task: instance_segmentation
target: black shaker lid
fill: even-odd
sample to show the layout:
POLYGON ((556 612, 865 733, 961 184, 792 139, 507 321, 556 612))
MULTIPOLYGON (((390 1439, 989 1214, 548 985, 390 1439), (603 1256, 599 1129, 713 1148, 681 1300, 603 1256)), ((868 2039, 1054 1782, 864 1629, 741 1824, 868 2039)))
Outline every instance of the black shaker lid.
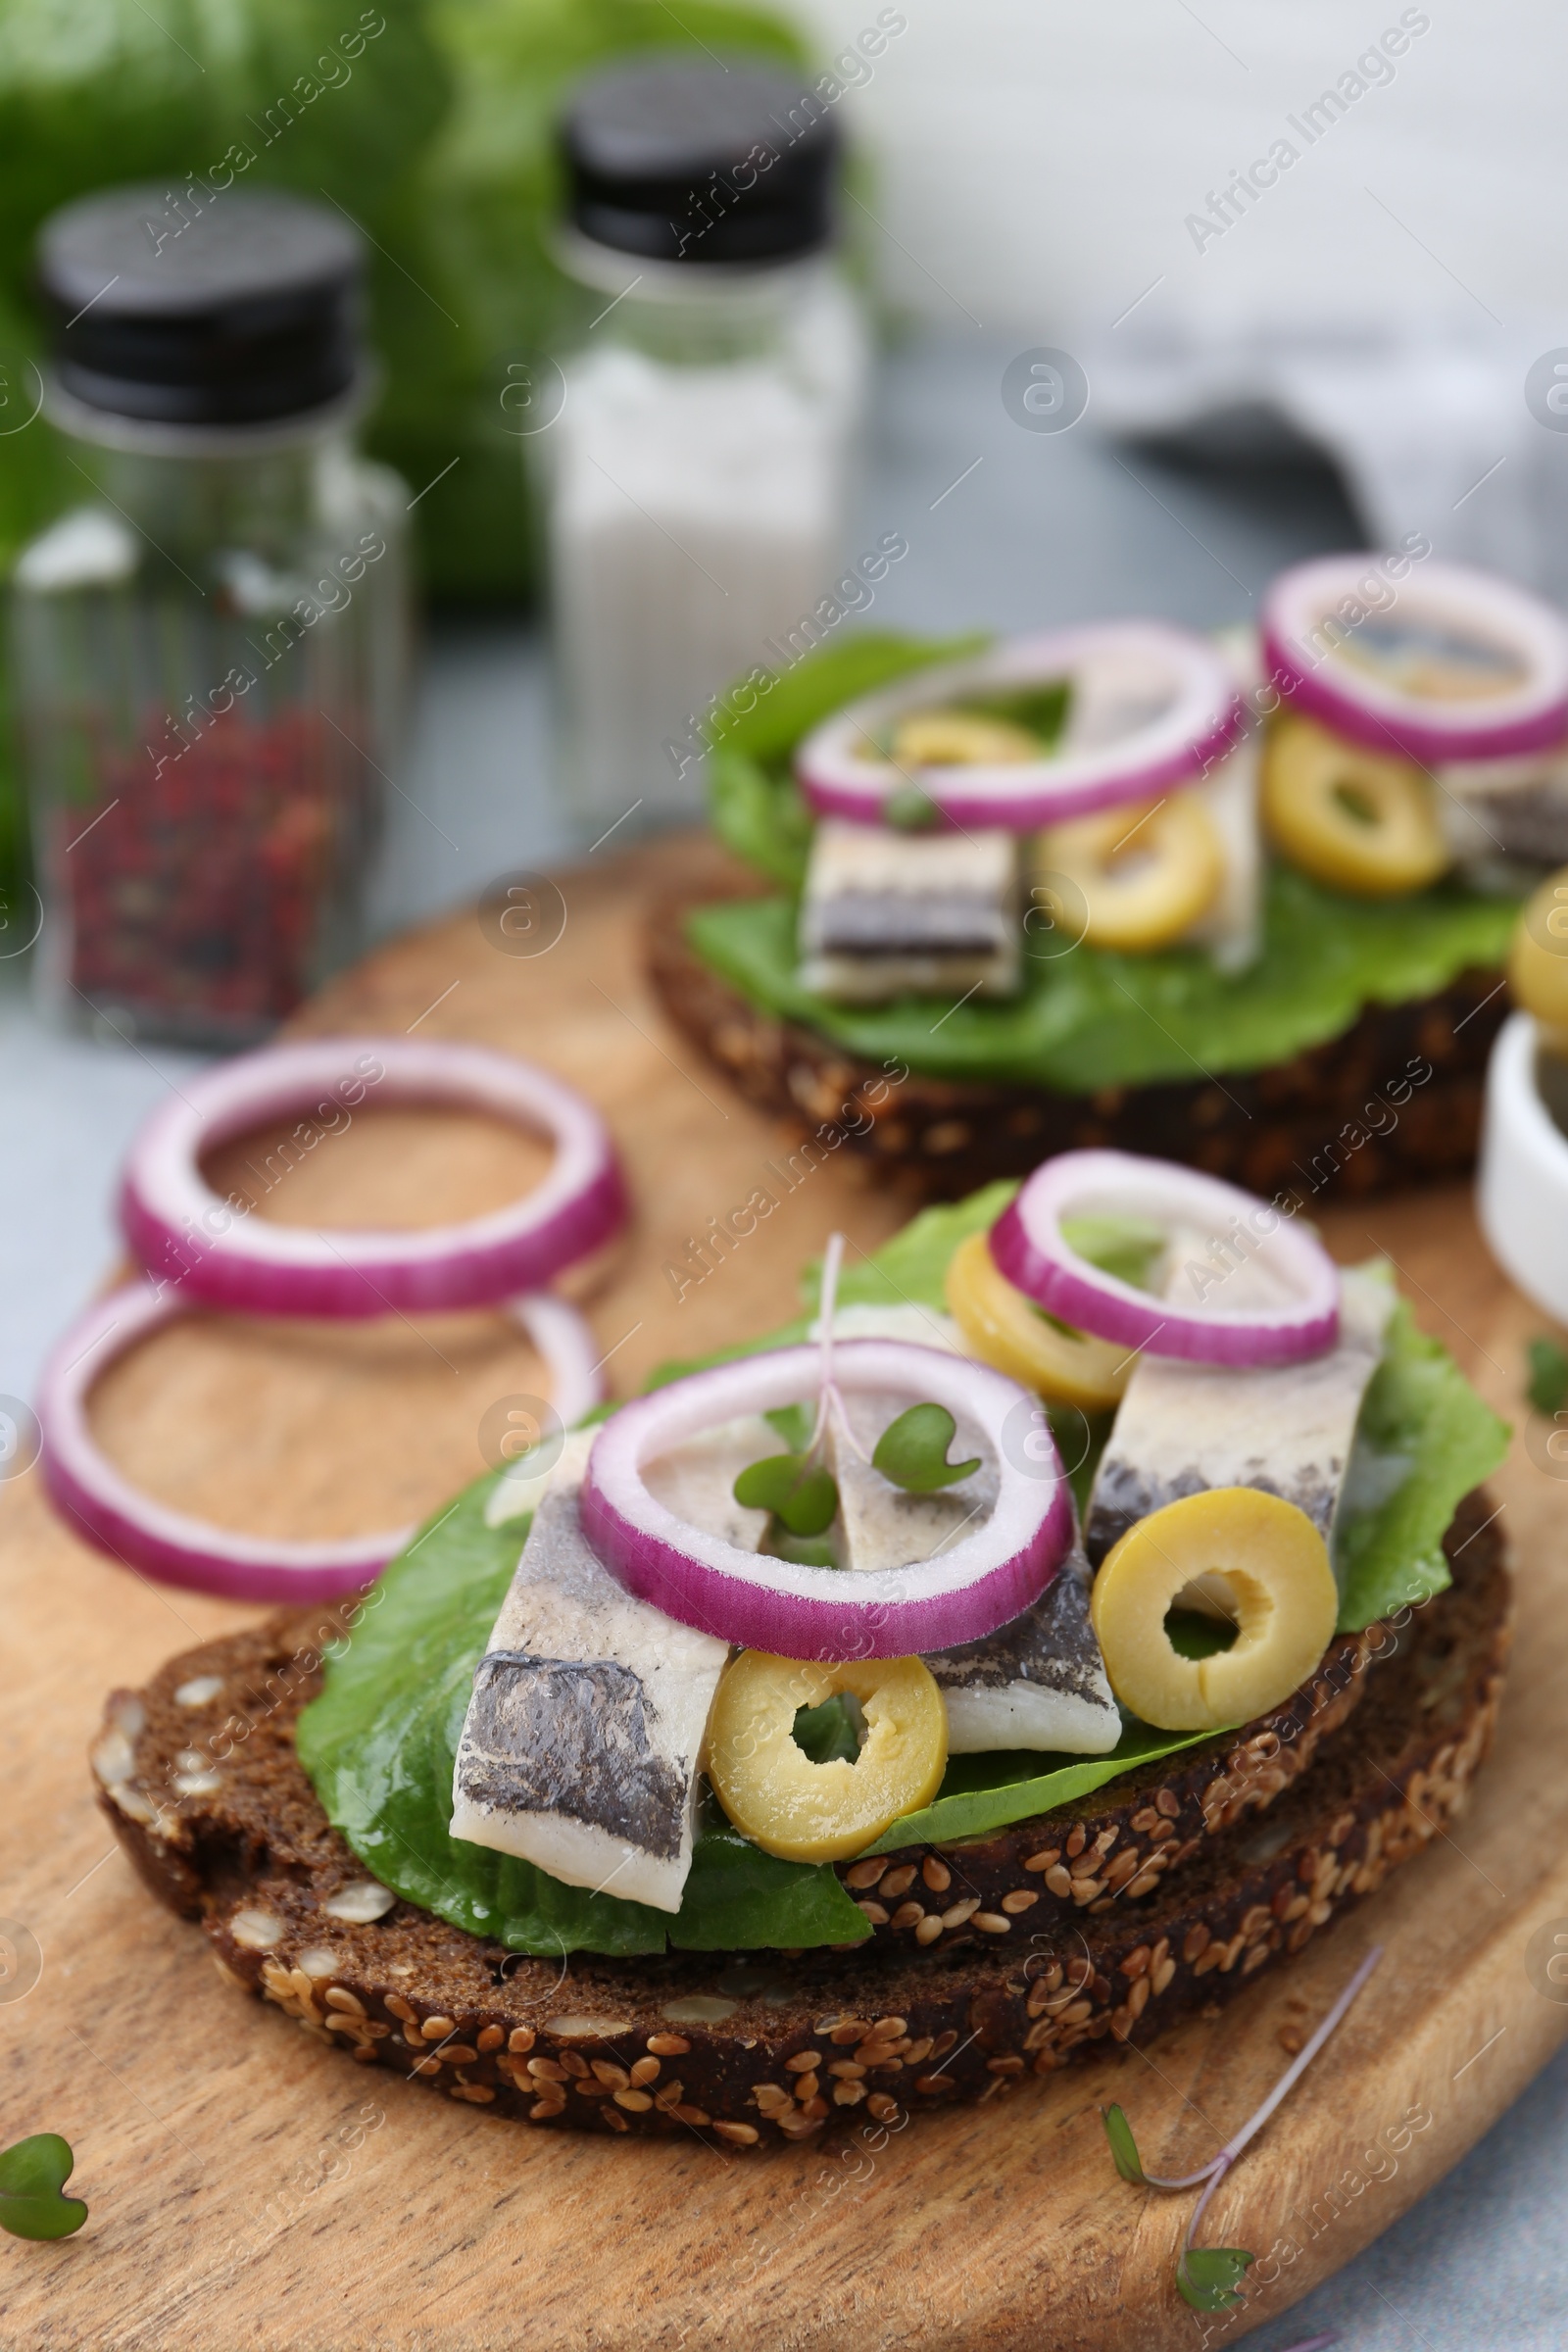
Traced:
POLYGON ((37 245, 38 281, 53 321, 55 369, 65 391, 86 405, 129 417, 191 425, 252 424, 307 413, 345 393, 358 372, 362 239, 348 219, 323 206, 274 190, 209 190, 199 212, 192 192, 142 186, 103 191, 66 206, 43 222, 37 245))
POLYGON ((578 85, 560 127, 569 185, 569 215, 577 229, 596 242, 635 255, 695 265, 770 262, 809 253, 831 237, 839 137, 830 108, 791 72, 753 61, 711 64, 669 59, 667 53, 617 64, 578 85))

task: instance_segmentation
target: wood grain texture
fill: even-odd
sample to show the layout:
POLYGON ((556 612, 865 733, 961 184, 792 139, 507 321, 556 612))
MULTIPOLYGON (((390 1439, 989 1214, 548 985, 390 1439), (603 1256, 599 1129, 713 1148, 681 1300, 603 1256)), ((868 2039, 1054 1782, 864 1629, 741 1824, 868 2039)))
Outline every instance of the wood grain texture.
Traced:
MULTIPOLYGON (((10 2352, 72 2346, 316 2352, 527 2345, 699 2352, 710 2347, 1187 2347, 1236 2339, 1345 2263, 1470 2147, 1561 2041, 1568 2011, 1537 1991, 1525 1965, 1532 1933, 1568 1915, 1568 1586, 1563 1485, 1546 1473, 1539 1426, 1496 1482, 1518 1559, 1520 1637, 1496 1752, 1459 1828, 1340 1929, 1209 2024, 868 2143, 863 2128, 761 2159, 530 2133, 362 2070, 220 1983, 196 1933, 164 1913, 137 1884, 96 1812, 83 1754, 106 1690, 250 1613, 149 1584, 77 1544, 49 1513, 35 1473, 0 1494, 1 1672, 8 1759, 0 1910, 42 1950, 40 1978, 0 1980, 0 2144, 41 2129, 67 2134, 92 2217, 81 2234, 52 2247, 0 2238, 0 2339, 10 2352), (1097 2107, 1120 2099, 1151 2166, 1179 2173, 1209 2156, 1286 2063, 1278 2034, 1311 2027, 1374 1938, 1389 1955, 1344 2029, 1212 2204, 1206 2235, 1259 2251, 1248 2312, 1204 2324, 1175 2299, 1170 2278, 1190 2201, 1127 2188, 1112 2174, 1097 2107)), ((627 1160, 638 1222, 588 1305, 615 1385, 791 1313, 799 1265, 837 1224, 871 1249, 905 1213, 832 1153, 679 1301, 663 1267, 750 1193, 793 1139, 729 1098, 661 1018, 639 976, 639 906, 701 858, 682 841, 564 878, 565 935, 538 957, 501 953, 492 920, 466 913, 395 945, 326 994, 307 1027, 475 1038, 538 1057, 604 1104, 627 1160)), ((96 1416, 109 1447, 156 1492, 237 1524, 330 1535, 427 1508, 481 1466, 477 1423, 495 1398, 540 1386, 536 1359, 494 1316, 338 1330, 213 1318, 165 1333, 102 1383, 96 1416)), ((1337 1255, 1391 1252, 1417 1310, 1498 1408, 1519 1419, 1521 1348, 1541 1320, 1499 1280, 1457 1191, 1325 1214, 1337 1255)), ((267 1200, 264 1213, 350 1217, 370 1198, 388 1219, 480 1205, 527 1170, 526 1147, 435 1113, 388 1112, 329 1141, 267 1200)))

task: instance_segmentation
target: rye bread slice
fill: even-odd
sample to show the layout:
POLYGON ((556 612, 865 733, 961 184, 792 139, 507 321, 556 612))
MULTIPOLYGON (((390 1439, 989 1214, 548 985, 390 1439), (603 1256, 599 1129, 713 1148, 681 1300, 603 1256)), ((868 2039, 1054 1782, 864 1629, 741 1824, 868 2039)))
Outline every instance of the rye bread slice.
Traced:
MULTIPOLYGON (((1375 1684, 1378 1663, 1397 1654, 1394 1628, 1377 1623, 1361 1633, 1336 1636, 1315 1673, 1290 1698, 1240 1729, 1115 1779, 1071 1805, 941 1849, 894 1853, 836 1867, 873 1928, 877 1940, 940 1950, 957 1939, 974 1940, 975 1928, 952 1915, 967 1901, 977 1919, 1028 1915, 1033 1929, 1050 1913, 1102 1915, 1117 1904, 1151 1897, 1166 1875, 1187 1865, 1206 1840, 1272 1803, 1310 1768, 1322 1742, 1346 1723, 1375 1684), (954 1868, 961 1856, 962 1886, 954 1885, 954 1868)), ((1484 1489, 1462 1497, 1443 1543, 1451 1568, 1482 1535, 1494 1512, 1484 1489)))
MULTIPOLYGON (((858 2106, 883 2127, 935 2104, 999 2096, 1025 2073, 1047 2074, 1098 2039, 1146 2040, 1182 2014, 1226 1997, 1278 1956, 1296 1951, 1455 1817, 1490 1744, 1510 1632, 1509 1578, 1494 1525, 1455 1553, 1455 1584, 1394 1633, 1353 1721, 1322 1740, 1314 1764, 1266 1810, 1217 1833, 1145 1900, 1071 1917, 954 1908, 969 1937, 927 1950, 880 1943, 848 1951, 668 1956, 619 1962, 579 1954, 557 1964, 517 1957, 398 1900, 386 1905, 323 1814, 293 1753, 292 1725, 318 1675, 292 1661, 290 1619, 200 1647, 168 1665, 143 1693, 115 1692, 93 1756, 107 1812, 146 1882, 173 1910, 203 1922, 223 1975, 277 2004, 311 2034, 456 2099, 543 2125, 669 2134, 687 2130, 737 2147, 808 2137, 858 2106), (249 1704, 249 1734, 215 1771, 182 1728, 220 1677, 228 1708, 249 1704)), ((961 1886, 968 1848, 941 1854, 961 1886)))
POLYGON ((1069 1149, 1114 1147, 1188 1162, 1264 1196, 1293 1186, 1309 1198, 1380 1192, 1469 1173, 1478 1146, 1486 1063, 1507 1007, 1493 970, 1468 970, 1433 996, 1396 1004, 1371 1004, 1342 1035, 1257 1073, 1102 1089, 1082 1096, 1011 1083, 956 1082, 912 1073, 891 1088, 885 1066, 861 1059, 807 1026, 781 1020, 756 1006, 702 960, 686 937, 685 918, 702 900, 689 895, 661 902, 652 911, 645 940, 649 974, 667 1013, 750 1102, 818 1134, 819 1145, 867 1158, 883 1174, 902 1174, 920 1195, 957 1199, 992 1180, 1026 1174, 1046 1157, 1069 1149))

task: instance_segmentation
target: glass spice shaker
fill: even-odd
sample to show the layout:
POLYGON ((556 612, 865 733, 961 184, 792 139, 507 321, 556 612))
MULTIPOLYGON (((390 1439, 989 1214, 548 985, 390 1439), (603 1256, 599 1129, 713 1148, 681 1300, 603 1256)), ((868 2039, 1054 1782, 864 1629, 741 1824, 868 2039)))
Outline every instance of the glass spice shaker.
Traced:
POLYGON ((555 254, 570 284, 558 349, 560 413, 531 438, 545 512, 562 766, 571 807, 589 836, 624 822, 627 833, 700 811, 709 704, 731 680, 757 667, 776 676, 821 629, 811 618, 840 565, 850 465, 862 403, 867 352, 860 313, 832 254, 839 142, 828 107, 787 73, 766 65, 647 58, 610 68, 580 85, 562 125, 569 210, 555 254))
POLYGON ((369 386, 359 331, 362 242, 345 218, 281 192, 214 190, 207 208, 172 231, 161 190, 131 188, 91 196, 53 215, 39 234, 39 279, 55 327, 48 412, 80 481, 81 499, 26 547, 14 569, 11 621, 20 737, 45 910, 37 976, 47 1006, 75 1023, 222 1050, 261 1039, 361 945, 362 892, 380 827, 381 772, 396 761, 409 667, 406 488, 396 474, 360 457, 352 435, 369 386))

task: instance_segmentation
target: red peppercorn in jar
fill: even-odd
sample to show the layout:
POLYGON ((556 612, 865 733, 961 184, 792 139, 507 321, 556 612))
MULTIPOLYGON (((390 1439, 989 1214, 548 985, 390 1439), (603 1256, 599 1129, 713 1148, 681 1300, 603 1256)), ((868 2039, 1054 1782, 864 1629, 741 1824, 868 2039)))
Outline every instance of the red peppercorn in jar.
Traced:
POLYGON ((228 1048, 263 1037, 360 944, 364 884, 377 838, 383 773, 395 759, 408 663, 404 485, 358 456, 350 437, 366 381, 357 339, 360 241, 343 220, 280 193, 224 191, 172 236, 166 207, 131 189, 87 199, 53 217, 40 236, 40 279, 58 319, 51 410, 91 491, 25 548, 14 570, 12 627, 21 738, 45 905, 40 984, 56 1011, 131 1034, 228 1048))

